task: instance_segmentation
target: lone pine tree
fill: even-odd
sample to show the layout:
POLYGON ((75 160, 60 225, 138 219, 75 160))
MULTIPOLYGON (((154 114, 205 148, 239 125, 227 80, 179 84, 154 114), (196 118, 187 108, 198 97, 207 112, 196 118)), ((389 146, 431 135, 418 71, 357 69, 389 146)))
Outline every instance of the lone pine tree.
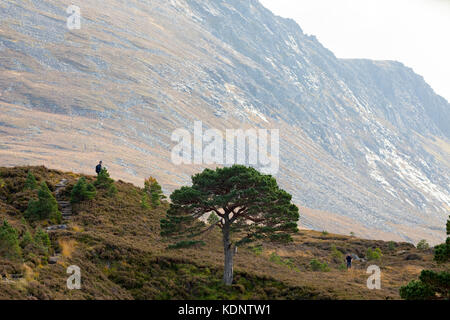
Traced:
POLYGON ((226 285, 231 285, 233 280, 233 258, 238 245, 261 239, 280 242, 292 242, 291 233, 298 232, 297 223, 299 216, 298 208, 291 201, 291 195, 279 188, 275 179, 269 175, 263 175, 253 168, 246 167, 241 165, 235 165, 231 167, 219 168, 215 170, 205 169, 202 173, 192 176, 192 187, 183 187, 173 192, 170 198, 172 202, 165 218, 161 220, 161 236, 186 237, 194 238, 218 226, 222 232, 224 252, 224 273, 223 280, 226 285), (199 219, 212 213, 216 214, 219 219, 211 225, 207 225, 199 219))

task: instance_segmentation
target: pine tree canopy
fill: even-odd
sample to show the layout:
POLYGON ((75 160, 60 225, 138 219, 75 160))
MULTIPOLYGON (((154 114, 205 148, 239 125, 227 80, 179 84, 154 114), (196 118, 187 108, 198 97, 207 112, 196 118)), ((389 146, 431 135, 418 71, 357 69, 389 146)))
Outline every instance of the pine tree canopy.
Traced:
POLYGON ((299 218, 298 208, 291 201, 291 195, 279 188, 276 181, 272 176, 259 173, 256 169, 238 165, 232 167, 218 168, 216 170, 206 169, 201 173, 192 177, 193 186, 189 187, 183 187, 173 192, 170 198, 172 202, 166 218, 161 221, 162 235, 169 236, 186 235, 193 236, 198 235, 217 225, 221 228, 230 227, 230 233, 242 236, 235 244, 252 241, 258 239, 267 239, 275 241, 291 241, 290 233, 297 232, 297 222, 299 218), (199 218, 213 212, 220 218, 215 225, 207 227, 199 218))

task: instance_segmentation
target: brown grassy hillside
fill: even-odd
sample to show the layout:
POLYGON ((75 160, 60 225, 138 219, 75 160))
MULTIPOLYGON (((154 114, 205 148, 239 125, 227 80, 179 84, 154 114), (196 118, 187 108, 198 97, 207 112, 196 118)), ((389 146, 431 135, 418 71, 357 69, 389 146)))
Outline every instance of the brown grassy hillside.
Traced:
MULTIPOLYGON (((18 259, 6 259, 0 256, 0 272, 3 278, 0 282, 0 299, 399 299, 398 288, 416 278, 422 269, 447 270, 449 265, 436 265, 432 260, 431 251, 420 251, 410 244, 369 240, 312 231, 302 230, 294 237, 295 241, 288 245, 277 245, 262 243, 239 249, 235 262, 235 284, 228 289, 221 284, 223 255, 220 234, 212 232, 203 238, 207 245, 184 249, 168 249, 168 243, 160 237, 160 221, 169 205, 165 202, 158 209, 142 209, 141 202, 143 190, 131 184, 119 180, 115 182, 118 191, 115 196, 108 196, 106 190, 99 190, 94 199, 73 207, 74 215, 67 222, 68 229, 50 232, 51 248, 48 256, 29 254, 18 259), (383 254, 381 260, 355 263, 353 271, 341 270, 342 258, 337 252, 350 252, 364 258, 368 248, 380 248, 383 254), (382 290, 369 290, 366 286, 366 267, 371 264, 380 265, 382 272, 382 290), (82 290, 67 290, 66 285, 68 265, 79 265, 82 275, 82 290), (329 264, 329 271, 312 271, 310 265, 312 258, 329 264), (57 263, 49 265, 48 257, 59 256, 57 263)), ((46 222, 30 223, 23 218, 29 199, 35 197, 35 191, 22 191, 29 169, 39 181, 45 181, 53 192, 60 180, 67 179, 68 183, 62 197, 68 200, 71 188, 81 175, 38 167, 17 167, 13 168, 0 168, 0 222, 6 218, 18 231, 21 238, 27 230, 35 234, 37 227, 47 227, 46 222)), ((94 177, 86 175, 87 181, 94 181, 94 177)))

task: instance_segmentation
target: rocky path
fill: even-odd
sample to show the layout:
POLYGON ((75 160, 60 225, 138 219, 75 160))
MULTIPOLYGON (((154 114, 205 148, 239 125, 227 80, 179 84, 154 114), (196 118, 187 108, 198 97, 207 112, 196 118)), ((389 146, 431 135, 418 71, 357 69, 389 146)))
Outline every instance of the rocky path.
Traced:
POLYGON ((72 206, 70 202, 71 201, 63 200, 61 195, 62 191, 66 188, 68 182, 67 179, 63 179, 56 185, 55 196, 59 207, 62 214, 63 219, 68 220, 71 218, 72 214, 72 206))
MULTIPOLYGON (((56 201, 57 199, 58 206, 62 214, 62 216, 64 220, 68 220, 71 218, 72 214, 72 207, 70 201, 64 200, 62 195, 62 191, 66 188, 68 181, 67 179, 62 179, 57 185, 56 183, 55 195, 56 201)), ((68 229, 66 224, 62 224, 60 225, 53 225, 46 228, 47 231, 52 231, 68 229)))
MULTIPOLYGON (((72 204, 68 201, 63 199, 62 193, 65 189, 67 185, 68 181, 67 179, 63 179, 56 185, 55 194, 56 201, 57 199, 58 206, 62 214, 62 218, 67 221, 71 219, 72 215, 72 204)), ((59 225, 53 225, 46 228, 46 232, 54 232, 60 230, 67 230, 67 224, 61 224, 59 225)), ((49 264, 56 264, 60 257, 59 253, 49 258, 49 264)))

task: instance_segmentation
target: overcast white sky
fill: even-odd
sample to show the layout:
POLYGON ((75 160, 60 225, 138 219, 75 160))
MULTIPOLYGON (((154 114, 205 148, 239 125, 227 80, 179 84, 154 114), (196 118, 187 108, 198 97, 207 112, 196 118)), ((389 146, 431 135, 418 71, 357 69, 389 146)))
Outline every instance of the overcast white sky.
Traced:
POLYGON ((450 101, 450 0, 259 0, 262 4, 277 15, 295 19, 305 33, 315 35, 322 44, 340 58, 364 58, 386 60, 397 60, 412 68, 417 73, 423 76, 434 91, 450 101))

